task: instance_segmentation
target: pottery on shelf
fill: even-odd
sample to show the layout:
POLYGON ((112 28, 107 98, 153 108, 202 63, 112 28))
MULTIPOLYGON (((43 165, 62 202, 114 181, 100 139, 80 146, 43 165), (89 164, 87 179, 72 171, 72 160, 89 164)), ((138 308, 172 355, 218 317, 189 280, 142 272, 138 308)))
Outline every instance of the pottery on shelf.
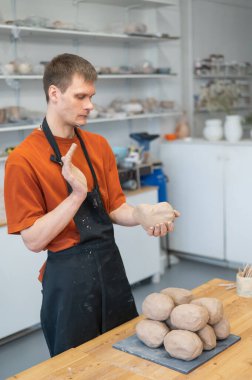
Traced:
POLYGON ((223 135, 222 121, 219 119, 210 119, 205 121, 205 126, 203 130, 203 136, 209 141, 218 141, 222 139, 223 135))
POLYGON ((237 142, 242 138, 243 132, 241 120, 241 116, 237 115, 227 115, 225 119, 224 128, 224 134, 227 141, 232 142, 232 143, 237 142))

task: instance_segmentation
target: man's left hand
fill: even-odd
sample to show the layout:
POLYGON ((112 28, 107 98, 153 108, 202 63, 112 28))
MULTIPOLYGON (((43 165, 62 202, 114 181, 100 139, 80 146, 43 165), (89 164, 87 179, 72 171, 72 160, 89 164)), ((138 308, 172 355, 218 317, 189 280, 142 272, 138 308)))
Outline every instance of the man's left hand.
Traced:
POLYGON ((180 213, 172 207, 168 202, 162 202, 155 205, 142 204, 135 207, 134 213, 140 225, 147 231, 148 235, 158 237, 165 236, 168 232, 172 232, 174 229, 174 222, 175 218, 180 216, 180 213))

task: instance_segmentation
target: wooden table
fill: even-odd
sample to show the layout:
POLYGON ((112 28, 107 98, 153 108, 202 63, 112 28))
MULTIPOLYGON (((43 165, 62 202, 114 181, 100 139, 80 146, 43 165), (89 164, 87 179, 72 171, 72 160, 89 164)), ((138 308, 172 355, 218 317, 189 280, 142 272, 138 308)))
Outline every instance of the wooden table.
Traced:
POLYGON ((252 379, 252 299, 237 297, 235 289, 228 290, 218 285, 228 281, 214 279, 193 290, 195 296, 217 297, 223 302, 225 314, 231 323, 231 333, 241 336, 241 340, 187 375, 183 374, 148 361, 112 348, 112 344, 134 334, 134 326, 141 317, 135 319, 114 329, 109 332, 78 347, 67 351, 14 376, 8 379, 33 380, 84 380, 88 379, 97 380, 103 379, 112 380, 181 380, 185 379, 202 380, 248 380, 252 379))

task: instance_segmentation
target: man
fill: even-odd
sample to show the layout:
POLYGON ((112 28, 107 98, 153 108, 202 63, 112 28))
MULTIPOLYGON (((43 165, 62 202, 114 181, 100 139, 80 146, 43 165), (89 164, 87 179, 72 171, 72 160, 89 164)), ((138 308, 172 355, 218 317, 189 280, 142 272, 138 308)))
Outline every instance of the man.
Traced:
POLYGON ((92 98, 95 93, 94 83, 97 77, 94 67, 87 60, 75 55, 63 54, 54 58, 46 67, 43 79, 44 88, 48 105, 46 116, 41 127, 35 130, 15 149, 6 162, 5 187, 5 199, 8 228, 8 232, 14 234, 20 233, 27 248, 34 252, 48 249, 48 259, 41 271, 43 294, 41 313, 41 323, 51 356, 55 355, 76 346, 137 316, 135 304, 118 249, 115 243, 112 223, 128 226, 142 225, 150 236, 163 236, 173 229, 173 220, 180 214, 167 203, 163 203, 153 206, 143 204, 133 208, 125 202, 125 197, 120 186, 114 155, 106 140, 101 136, 84 131, 77 127, 86 124, 89 112, 93 109, 92 98))

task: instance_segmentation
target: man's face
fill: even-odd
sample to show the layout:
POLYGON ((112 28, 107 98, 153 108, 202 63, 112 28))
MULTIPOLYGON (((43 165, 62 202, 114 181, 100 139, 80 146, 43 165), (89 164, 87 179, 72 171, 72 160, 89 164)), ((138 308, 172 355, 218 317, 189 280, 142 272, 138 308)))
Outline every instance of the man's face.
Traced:
POLYGON ((57 95, 55 104, 58 115, 62 120, 65 125, 73 126, 77 126, 86 124, 88 115, 91 110, 93 110, 92 98, 95 93, 95 87, 93 82, 87 82, 82 76, 75 74, 72 79, 71 83, 64 93, 57 89, 57 95))

